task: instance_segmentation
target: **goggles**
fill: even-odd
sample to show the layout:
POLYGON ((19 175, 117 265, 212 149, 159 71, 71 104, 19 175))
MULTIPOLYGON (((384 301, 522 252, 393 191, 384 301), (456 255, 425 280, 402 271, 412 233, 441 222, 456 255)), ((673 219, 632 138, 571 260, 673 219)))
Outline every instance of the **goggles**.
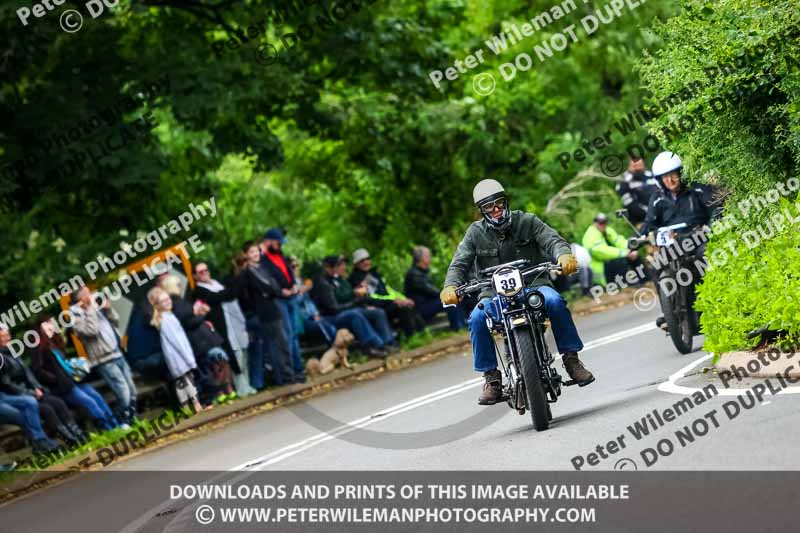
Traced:
POLYGON ((507 202, 506 198, 500 198, 493 201, 485 203, 480 206, 480 209, 483 214, 489 215, 497 208, 501 210, 505 210, 507 206, 507 202))

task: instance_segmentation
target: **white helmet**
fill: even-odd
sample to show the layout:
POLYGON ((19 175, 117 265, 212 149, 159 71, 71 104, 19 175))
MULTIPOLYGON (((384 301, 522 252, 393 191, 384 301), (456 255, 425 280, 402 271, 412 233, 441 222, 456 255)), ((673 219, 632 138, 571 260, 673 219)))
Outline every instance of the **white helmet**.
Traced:
POLYGON ((658 178, 670 172, 677 170, 681 170, 683 166, 682 161, 679 156, 668 150, 657 155, 654 161, 653 160, 652 171, 654 177, 658 178))
POLYGON ((501 183, 493 179, 484 179, 477 183, 473 190, 473 198, 475 205, 479 207, 484 202, 493 200, 500 197, 505 196, 505 191, 501 183))

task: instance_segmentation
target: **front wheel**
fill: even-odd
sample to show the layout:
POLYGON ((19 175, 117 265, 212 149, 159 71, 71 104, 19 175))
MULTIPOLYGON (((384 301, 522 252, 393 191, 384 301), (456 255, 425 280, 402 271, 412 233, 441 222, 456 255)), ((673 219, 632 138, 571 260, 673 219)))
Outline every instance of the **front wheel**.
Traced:
POLYGON ((541 378, 541 374, 530 329, 521 328, 514 331, 513 335, 520 365, 520 369, 528 407, 531 414, 533 425, 537 431, 548 430, 550 418, 548 414, 549 407, 541 378))
POLYGON ((681 311, 680 296, 680 292, 685 290, 685 287, 680 287, 671 294, 667 294, 667 292, 661 283, 657 283, 661 305, 665 320, 671 340, 678 351, 682 354, 687 354, 692 351, 693 337, 693 325, 689 318, 689 314, 681 311))

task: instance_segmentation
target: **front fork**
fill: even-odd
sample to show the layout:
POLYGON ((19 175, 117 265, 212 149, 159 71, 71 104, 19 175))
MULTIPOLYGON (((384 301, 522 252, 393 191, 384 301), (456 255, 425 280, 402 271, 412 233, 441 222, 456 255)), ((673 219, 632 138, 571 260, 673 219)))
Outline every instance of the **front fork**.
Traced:
MULTIPOLYGON (((553 367, 554 357, 550 351, 544 338, 545 324, 532 319, 528 325, 532 330, 536 350, 538 354, 545 354, 540 359, 540 369, 548 403, 556 402, 561 393, 562 377, 553 367)), ((523 413, 526 405, 526 397, 522 380, 517 369, 517 361, 519 357, 515 357, 514 348, 509 340, 509 334, 504 333, 504 353, 499 357, 503 371, 507 379, 503 398, 508 402, 510 407, 523 413)), ((513 330, 505 329, 506 333, 513 330)))

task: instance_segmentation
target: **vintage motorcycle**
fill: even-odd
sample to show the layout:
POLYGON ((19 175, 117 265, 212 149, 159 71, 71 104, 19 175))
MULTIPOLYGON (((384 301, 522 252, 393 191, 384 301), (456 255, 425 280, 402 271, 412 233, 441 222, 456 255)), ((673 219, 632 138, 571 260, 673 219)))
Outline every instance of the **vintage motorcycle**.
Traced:
POLYGON ((552 415, 549 403, 556 402, 561 393, 561 387, 576 384, 572 380, 564 382, 553 366, 555 359, 548 346, 545 338, 546 324, 545 299, 537 289, 525 287, 541 276, 561 272, 561 267, 550 262, 532 266, 528 260, 518 260, 481 270, 478 278, 456 288, 456 293, 460 298, 492 287, 496 293, 487 310, 487 325, 491 331, 503 335, 504 349, 502 355, 495 341, 495 348, 504 376, 503 400, 520 414, 530 411, 533 424, 537 431, 548 430, 552 415))

